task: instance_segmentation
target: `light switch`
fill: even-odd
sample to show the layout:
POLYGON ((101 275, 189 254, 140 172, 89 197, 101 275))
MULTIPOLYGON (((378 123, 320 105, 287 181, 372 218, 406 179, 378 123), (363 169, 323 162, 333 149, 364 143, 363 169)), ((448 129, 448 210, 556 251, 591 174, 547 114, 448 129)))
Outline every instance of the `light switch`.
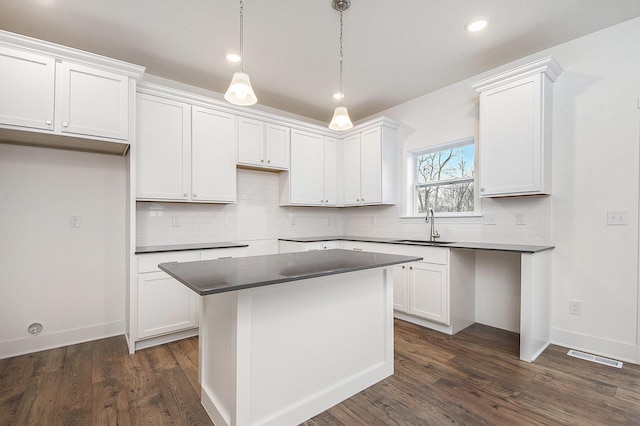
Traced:
POLYGON ((621 210, 607 210, 607 225, 614 226, 624 226, 628 224, 628 210, 625 209, 621 210))
POLYGON ((516 224, 519 225, 526 225, 526 214, 523 212, 516 212, 516 224))

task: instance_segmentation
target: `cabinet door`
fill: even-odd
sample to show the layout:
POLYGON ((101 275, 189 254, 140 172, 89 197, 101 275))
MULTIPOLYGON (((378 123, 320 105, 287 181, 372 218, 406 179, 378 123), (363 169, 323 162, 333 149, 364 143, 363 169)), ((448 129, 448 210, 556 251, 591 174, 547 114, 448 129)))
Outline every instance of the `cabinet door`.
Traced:
POLYGON ((348 138, 343 141, 344 153, 343 175, 344 177, 343 189, 344 193, 344 205, 357 205, 361 203, 360 191, 361 181, 360 134, 357 134, 348 138))
POLYGON ((189 172, 191 163, 190 140, 191 131, 190 114, 190 106, 184 103, 144 94, 139 94, 137 98, 136 176, 136 195, 138 199, 167 200, 187 200, 190 190, 190 176, 189 172))
POLYGON ((408 282, 407 265, 395 265, 393 268, 393 282, 394 288, 393 299, 394 309, 403 312, 408 312, 408 282))
POLYGON ((192 106, 192 191, 191 198, 195 201, 236 202, 236 161, 237 155, 236 116, 206 108, 192 106))
POLYGON ((60 98, 60 116, 61 132, 124 140, 128 140, 129 94, 129 86, 128 77, 117 74, 67 62, 58 63, 59 83, 57 94, 60 98))
POLYGON ((324 137, 316 134, 295 130, 291 132, 291 146, 290 183, 291 204, 312 205, 323 205, 324 201, 324 137))
POLYGON ((289 155, 290 133, 290 129, 286 127, 268 123, 265 126, 265 132, 266 136, 265 141, 265 154, 266 164, 268 167, 286 170, 289 168, 289 155))
POLYGON ((449 325, 449 291, 447 266, 427 263, 423 262, 414 262, 409 265, 409 314, 424 318, 433 321, 449 325))
POLYGON ((367 204, 380 203, 382 200, 382 146, 381 131, 378 126, 377 128, 366 130, 361 133, 361 150, 360 154, 361 162, 360 198, 362 203, 367 204))
POLYGON ((251 119, 239 117, 238 120, 238 163, 241 164, 255 166, 265 166, 265 156, 263 151, 264 145, 264 133, 263 122, 251 119))
POLYGON ((330 206, 338 205, 338 141, 334 138, 325 137, 324 165, 324 191, 325 205, 330 206))
POLYGON ((138 280, 138 338, 145 338, 187 329, 197 327, 198 301, 197 294, 163 272, 155 272, 139 275, 138 280))
POLYGON ((55 60, 50 57, 33 54, 10 48, 0 46, 0 68, 2 72, 2 78, 0 78, 0 124, 11 125, 39 129, 52 130, 54 126, 55 60))
POLYGON ((541 136, 541 102, 540 75, 524 78, 497 88, 483 92, 480 97, 480 131, 479 154, 480 168, 479 172, 480 184, 480 196, 506 195, 511 194, 534 193, 541 190, 541 153, 542 147, 541 136))

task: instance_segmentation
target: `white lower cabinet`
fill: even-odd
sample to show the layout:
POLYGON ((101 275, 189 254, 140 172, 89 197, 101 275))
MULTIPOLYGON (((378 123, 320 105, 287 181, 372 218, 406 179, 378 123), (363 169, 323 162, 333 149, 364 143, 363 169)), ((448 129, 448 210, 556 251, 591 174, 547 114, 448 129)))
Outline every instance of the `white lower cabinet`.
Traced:
POLYGON ((198 326, 198 297, 196 293, 163 272, 153 272, 140 275, 138 279, 138 338, 142 339, 150 337, 196 327, 198 326))
POLYGON ((424 262, 415 262, 408 265, 408 287, 409 291, 408 298, 408 313, 416 316, 447 325, 450 325, 449 316, 449 292, 448 269, 448 265, 441 265, 424 262))
POLYGON ((394 310, 446 325, 450 325, 449 308, 449 292, 448 265, 423 262, 413 262, 403 265, 395 265, 394 270, 394 310))
POLYGON ((378 252, 402 255, 422 256, 423 260, 394 266, 394 314, 397 318, 449 334, 454 334, 475 322, 475 305, 474 252, 467 250, 454 250, 442 247, 426 247, 392 244, 379 244, 378 252))
POLYGON ((184 285, 160 270, 157 264, 172 262, 184 262, 246 256, 246 247, 234 247, 230 248, 165 252, 136 255, 137 261, 137 280, 132 280, 135 284, 130 291, 129 345, 131 354, 139 349, 165 343, 198 334, 199 302, 199 296, 184 285))

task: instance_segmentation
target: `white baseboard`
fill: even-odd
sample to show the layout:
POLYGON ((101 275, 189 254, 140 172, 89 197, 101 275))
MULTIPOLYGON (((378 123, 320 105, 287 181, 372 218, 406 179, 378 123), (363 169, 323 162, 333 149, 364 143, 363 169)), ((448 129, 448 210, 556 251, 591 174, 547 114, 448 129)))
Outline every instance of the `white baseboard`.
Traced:
POLYGON ((18 339, 14 339, 0 342, 0 359, 66 346, 70 345, 125 334, 125 320, 94 325, 80 328, 55 332, 51 332, 33 336, 29 335, 18 339))
POLYGON ((552 328, 551 333, 551 343, 557 345, 590 353, 614 359, 636 364, 640 364, 640 360, 636 359, 638 353, 638 349, 636 345, 605 339, 557 328, 552 328))

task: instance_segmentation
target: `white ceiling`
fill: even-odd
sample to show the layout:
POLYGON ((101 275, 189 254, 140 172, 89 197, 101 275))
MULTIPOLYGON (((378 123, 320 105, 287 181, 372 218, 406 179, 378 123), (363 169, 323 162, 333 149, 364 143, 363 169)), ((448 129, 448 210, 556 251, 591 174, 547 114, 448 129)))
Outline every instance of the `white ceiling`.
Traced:
MULTIPOLYGON (((344 101, 354 121, 429 92, 527 55, 629 19, 640 16, 640 0, 352 0, 351 6, 344 14, 344 101), (478 16, 488 17, 490 25, 483 33, 469 34, 463 29, 466 23, 478 16)), ((238 65, 227 62, 223 55, 239 47, 239 0, 0 0, 0 29, 10 31, 146 66, 148 73, 224 93, 238 65)), ((330 96, 338 90, 339 14, 331 6, 331 0, 244 0, 244 29, 245 71, 250 75, 259 103, 328 123, 337 102, 330 96)))

